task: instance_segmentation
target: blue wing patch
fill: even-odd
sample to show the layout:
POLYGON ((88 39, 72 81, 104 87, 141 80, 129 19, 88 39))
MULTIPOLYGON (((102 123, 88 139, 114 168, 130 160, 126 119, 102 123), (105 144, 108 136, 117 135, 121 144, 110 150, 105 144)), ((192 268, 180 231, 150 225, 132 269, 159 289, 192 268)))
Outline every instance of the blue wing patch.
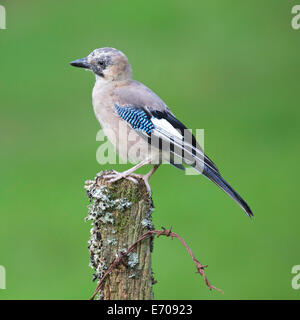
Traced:
POLYGON ((115 103, 115 107, 116 111, 121 118, 129 123, 133 129, 142 131, 148 134, 151 134, 152 129, 154 129, 154 125, 148 117, 145 111, 133 107, 127 106, 122 107, 116 104, 115 103))

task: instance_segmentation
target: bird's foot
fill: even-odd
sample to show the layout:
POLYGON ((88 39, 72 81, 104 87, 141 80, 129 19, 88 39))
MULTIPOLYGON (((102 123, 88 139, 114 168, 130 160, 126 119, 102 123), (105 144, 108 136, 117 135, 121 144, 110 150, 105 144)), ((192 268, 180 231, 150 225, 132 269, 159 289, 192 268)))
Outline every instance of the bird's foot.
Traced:
POLYGON ((133 174, 131 175, 135 177, 143 180, 146 186, 147 191, 150 197, 151 195, 152 197, 152 190, 149 183, 149 179, 151 175, 147 174, 146 175, 138 174, 133 174))
POLYGON ((136 184, 138 184, 138 182, 135 178, 131 176, 126 174, 126 172, 118 172, 114 170, 113 169, 112 173, 104 175, 103 177, 108 183, 112 183, 117 181, 123 179, 123 178, 133 182, 136 184))
POLYGON ((103 177, 108 183, 112 183, 122 179, 126 179, 135 183, 136 184, 138 184, 138 179, 142 179, 144 182, 146 186, 147 192, 150 195, 148 196, 152 196, 152 191, 149 183, 149 179, 157 168, 156 166, 153 171, 152 169, 148 174, 144 175, 140 174, 135 174, 127 172, 118 172, 114 170, 110 171, 112 172, 103 176, 103 177))

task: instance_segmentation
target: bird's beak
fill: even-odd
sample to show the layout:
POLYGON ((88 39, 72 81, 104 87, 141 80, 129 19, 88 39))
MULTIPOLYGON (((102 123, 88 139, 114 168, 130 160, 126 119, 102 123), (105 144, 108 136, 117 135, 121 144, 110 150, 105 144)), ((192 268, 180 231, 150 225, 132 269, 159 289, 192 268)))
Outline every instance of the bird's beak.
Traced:
POLYGON ((83 59, 78 59, 71 62, 70 61, 70 65, 77 67, 88 69, 90 68, 90 64, 87 62, 87 58, 81 58, 83 59))

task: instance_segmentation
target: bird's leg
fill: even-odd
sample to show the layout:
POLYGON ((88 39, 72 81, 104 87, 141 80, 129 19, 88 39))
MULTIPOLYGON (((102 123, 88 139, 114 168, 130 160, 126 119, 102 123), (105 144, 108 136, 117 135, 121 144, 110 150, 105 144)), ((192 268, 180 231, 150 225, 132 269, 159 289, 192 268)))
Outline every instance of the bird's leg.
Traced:
POLYGON ((149 181, 150 178, 158 168, 160 164, 156 164, 146 175, 137 174, 133 174, 134 177, 135 175, 135 177, 143 179, 146 186, 148 192, 150 196, 152 195, 152 191, 150 186, 149 181))
POLYGON ((150 163, 150 161, 149 159, 145 159, 130 169, 123 172, 119 172, 115 171, 111 174, 110 174, 103 176, 106 179, 111 183, 119 180, 123 178, 130 180, 137 184, 138 183, 137 180, 130 176, 133 172, 145 165, 150 163))

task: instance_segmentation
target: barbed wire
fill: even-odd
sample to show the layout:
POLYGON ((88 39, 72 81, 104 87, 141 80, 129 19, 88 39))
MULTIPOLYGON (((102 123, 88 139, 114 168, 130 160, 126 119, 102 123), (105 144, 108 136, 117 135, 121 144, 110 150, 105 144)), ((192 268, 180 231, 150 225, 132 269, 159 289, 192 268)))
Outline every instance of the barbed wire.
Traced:
POLYGON ((176 233, 172 232, 172 228, 167 229, 162 226, 162 230, 151 230, 145 233, 135 242, 130 246, 126 252, 120 252, 116 258, 112 262, 98 284, 93 294, 89 300, 93 300, 101 288, 109 274, 119 265, 122 263, 126 266, 126 262, 125 259, 127 258, 128 254, 132 252, 136 248, 137 244, 146 239, 154 235, 158 237, 163 236, 171 237, 171 239, 176 238, 179 240, 186 249, 191 257, 197 269, 196 273, 199 273, 203 278, 207 287, 211 290, 215 290, 220 292, 223 294, 224 292, 220 289, 212 285, 209 281, 206 275, 204 270, 208 265, 202 265, 195 257, 192 251, 188 246, 183 238, 176 233))

